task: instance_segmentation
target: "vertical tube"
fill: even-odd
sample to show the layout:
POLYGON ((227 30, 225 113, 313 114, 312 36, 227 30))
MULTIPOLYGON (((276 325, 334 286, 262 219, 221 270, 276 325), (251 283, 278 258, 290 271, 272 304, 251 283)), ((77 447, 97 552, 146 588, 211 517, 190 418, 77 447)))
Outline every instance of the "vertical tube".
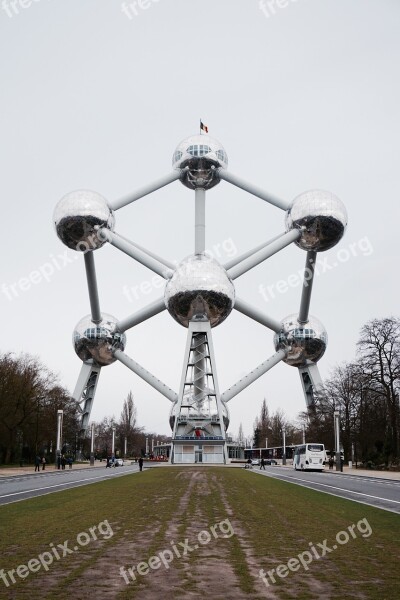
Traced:
POLYGON ((317 252, 313 251, 308 251, 307 254, 305 266, 302 294, 298 320, 301 325, 307 323, 309 316, 309 309, 310 305, 312 288, 314 276, 315 262, 316 262, 317 252))
POLYGON ((124 458, 126 458, 127 454, 127 438, 125 435, 124 444, 124 458))
POLYGON ((302 428, 302 443, 304 446, 305 442, 305 426, 303 423, 302 428))
POLYGON ((84 258, 85 263, 86 273, 89 295, 91 309, 92 321, 95 323, 100 323, 102 319, 100 309, 99 299, 98 295, 97 282, 94 259, 92 251, 85 253, 84 258))
POLYGON ((206 194, 205 189, 200 188, 196 188, 195 191, 195 254, 202 254, 205 250, 205 200, 206 194))
POLYGON ((146 457, 148 456, 149 452, 149 440, 147 436, 146 438, 146 457))
POLYGON ((197 334, 192 337, 192 343, 196 344, 193 355, 194 357, 193 382, 193 391, 196 402, 197 409, 199 413, 203 410, 205 382, 205 362, 204 355, 206 336, 203 334, 197 334))

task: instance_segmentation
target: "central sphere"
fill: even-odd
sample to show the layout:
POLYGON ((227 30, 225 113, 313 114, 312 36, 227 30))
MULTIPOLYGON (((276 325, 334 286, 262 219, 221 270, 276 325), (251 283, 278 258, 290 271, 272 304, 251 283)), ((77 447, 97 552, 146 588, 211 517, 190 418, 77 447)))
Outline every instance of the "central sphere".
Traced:
POLYGON ((92 359, 98 366, 106 366, 114 362, 116 359, 113 354, 113 350, 117 349, 124 350, 126 342, 126 335, 116 330, 116 326, 117 320, 112 316, 102 312, 102 321, 99 323, 94 323, 89 315, 82 318, 76 326, 73 333, 73 342, 76 354, 84 363, 92 359))
POLYGON ((201 188, 210 189, 219 183, 220 179, 218 172, 219 168, 227 169, 228 163, 228 157, 223 147, 219 141, 207 135, 196 135, 185 139, 178 146, 173 156, 172 164, 174 169, 181 169, 181 182, 187 187, 191 189, 201 188))
POLYGON ((184 259, 177 268, 170 280, 166 284, 164 297, 166 306, 172 317, 183 326, 188 327, 191 320, 209 320, 211 327, 215 327, 227 318, 233 308, 235 296, 234 286, 225 269, 214 259, 204 254, 196 254, 184 259))
POLYGON ((283 349, 288 350, 287 356, 283 359, 288 365, 297 367, 304 366, 309 361, 316 363, 323 355, 326 349, 328 337, 325 329, 321 322, 314 317, 310 316, 306 324, 299 324, 297 314, 292 314, 282 320, 282 330, 274 335, 274 343, 276 351, 283 349))

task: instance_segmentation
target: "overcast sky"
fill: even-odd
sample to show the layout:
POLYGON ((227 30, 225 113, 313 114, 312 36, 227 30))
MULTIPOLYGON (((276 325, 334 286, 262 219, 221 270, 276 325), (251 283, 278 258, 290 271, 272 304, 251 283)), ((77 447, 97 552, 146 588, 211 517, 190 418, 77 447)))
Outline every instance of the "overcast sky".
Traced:
MULTIPOLYGON (((227 151, 230 170, 288 201, 307 189, 320 188, 334 192, 346 205, 350 223, 340 245, 320 255, 319 274, 315 280, 310 312, 322 321, 329 334, 328 348, 319 365, 323 379, 339 361, 353 360, 360 328, 368 319, 399 314, 399 211, 400 1, 388 0, 266 0, 263 11, 257 0, 145 0, 123 4, 117 0, 20 0, 0 7, 1 81, 0 110, 1 159, 2 251, 0 286, 1 351, 33 353, 60 376, 60 382, 73 392, 81 364, 70 343, 74 325, 89 312, 83 257, 61 245, 52 226, 52 213, 60 197, 78 188, 94 189, 111 201, 169 172, 174 149, 183 138, 197 132, 200 116, 227 151)), ((194 194, 177 182, 116 212, 116 231, 170 260, 179 260, 193 252, 194 194)), ((284 212, 223 182, 207 194, 207 247, 221 263, 284 231, 284 212)), ((101 309, 121 319, 161 296, 164 289, 154 286, 154 274, 108 245, 95 253, 101 309)), ((221 392, 274 353, 272 333, 235 311, 213 333, 221 392)), ((166 312, 128 332, 126 353, 178 391, 187 331, 166 312)), ((169 402, 119 363, 103 368, 91 417, 98 421, 106 415, 120 415, 124 398, 133 390, 140 426, 169 435, 169 402)), ((278 320, 299 310, 301 285, 277 292, 276 284, 303 269, 306 253, 293 245, 236 281, 236 294, 278 320)), ((241 421, 248 436, 265 396, 271 411, 282 408, 291 419, 306 407, 297 369, 281 363, 229 403, 232 435, 237 433, 241 421)))

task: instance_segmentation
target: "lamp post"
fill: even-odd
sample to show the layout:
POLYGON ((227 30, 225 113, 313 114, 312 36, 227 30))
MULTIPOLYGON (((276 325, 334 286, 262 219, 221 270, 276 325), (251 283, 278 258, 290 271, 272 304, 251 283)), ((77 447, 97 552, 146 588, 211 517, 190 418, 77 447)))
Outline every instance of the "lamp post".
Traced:
POLYGON ((283 450, 282 465, 286 465, 286 431, 284 426, 282 430, 283 440, 283 450))
POLYGON ((63 415, 63 411, 64 410, 61 409, 57 410, 57 423, 56 446, 56 466, 59 470, 60 469, 61 463, 61 458, 62 436, 62 429, 63 415))
POLYGON ((302 427, 302 443, 304 446, 305 442, 305 426, 303 422, 302 427))
POLYGON ((96 423, 92 422, 91 427, 91 442, 90 461, 90 465, 93 466, 94 466, 94 446, 95 428, 95 424, 96 423))
POLYGON ((116 457, 115 456, 115 434, 116 428, 114 425, 112 428, 112 450, 111 455, 112 453, 112 458, 116 457))
POLYGON ((340 443, 340 412, 336 410, 334 412, 334 422, 335 444, 335 449, 336 467, 336 471, 340 471, 341 469, 340 443))

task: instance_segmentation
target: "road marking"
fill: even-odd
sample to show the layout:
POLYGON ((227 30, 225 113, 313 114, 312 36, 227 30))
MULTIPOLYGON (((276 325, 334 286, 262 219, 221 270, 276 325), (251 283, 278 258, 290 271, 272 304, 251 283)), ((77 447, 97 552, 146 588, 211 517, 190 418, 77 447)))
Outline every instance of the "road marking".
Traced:
MULTIPOLYGON (((79 480, 66 482, 40 488, 29 489, 24 491, 16 492, 8 494, 0 495, 0 499, 23 494, 28 494, 33 492, 42 491, 64 486, 71 486, 80 483, 101 479, 105 477, 104 475, 96 477, 88 478, 79 480)), ((109 475, 114 476, 128 474, 136 471, 129 471, 131 472, 117 473, 114 472, 109 475)))
POLYGON ((289 482, 301 485, 300 481, 301 482, 309 483, 315 485, 319 486, 326 487, 336 490, 352 494, 354 494, 384 501, 397 504, 400 504, 400 501, 393 500, 386 498, 379 497, 368 494, 363 493, 334 486, 304 479, 298 480, 292 476, 288 476, 281 474, 272 476, 276 478, 285 477, 291 481, 289 482))

